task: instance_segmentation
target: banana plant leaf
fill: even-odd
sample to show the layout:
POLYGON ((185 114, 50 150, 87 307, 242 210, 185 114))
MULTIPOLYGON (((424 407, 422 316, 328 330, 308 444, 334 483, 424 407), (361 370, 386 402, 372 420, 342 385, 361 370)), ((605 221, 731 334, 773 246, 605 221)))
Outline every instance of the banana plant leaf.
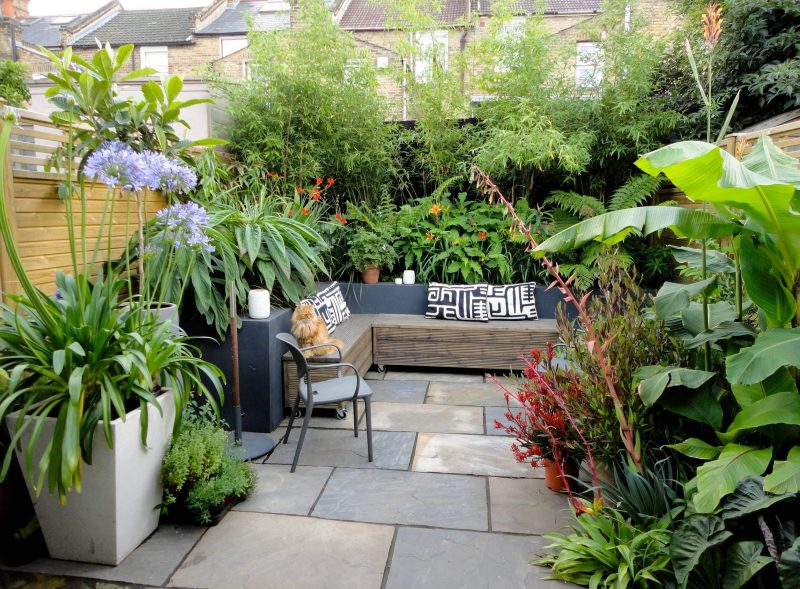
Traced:
POLYGON ((727 444, 716 460, 709 461, 698 467, 696 479, 697 492, 692 498, 692 502, 696 511, 700 513, 711 513, 717 508, 722 498, 733 492, 739 482, 747 476, 761 476, 767 468, 772 458, 772 447, 760 448, 735 444, 727 444))
POLYGON ((788 451, 787 459, 782 461, 778 460, 774 461, 772 472, 767 475, 764 480, 764 491, 775 494, 788 493, 796 493, 800 492, 800 447, 795 446, 788 451))

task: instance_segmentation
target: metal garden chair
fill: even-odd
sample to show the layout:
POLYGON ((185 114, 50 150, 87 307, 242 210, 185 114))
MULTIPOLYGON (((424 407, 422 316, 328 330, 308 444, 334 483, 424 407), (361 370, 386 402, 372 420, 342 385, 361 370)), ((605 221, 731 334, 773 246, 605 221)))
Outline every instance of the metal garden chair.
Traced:
POLYGON ((287 429, 282 441, 287 444, 301 398, 306 408, 302 428, 290 472, 295 471, 313 410, 315 404, 331 404, 352 401, 354 421, 354 435, 358 438, 358 402, 359 398, 365 402, 367 441, 369 462, 373 461, 371 413, 371 403, 372 390, 353 365, 342 361, 342 353, 338 346, 329 343, 300 348, 295 338, 290 333, 280 333, 275 336, 287 345, 297 366, 298 383, 298 393, 291 412, 287 429), (335 347, 339 357, 337 363, 312 363, 304 355, 304 351, 322 347, 335 347), (336 368, 338 377, 315 383, 311 377, 312 370, 321 368, 336 368), (345 368, 350 368, 355 374, 343 376, 341 371, 345 368))

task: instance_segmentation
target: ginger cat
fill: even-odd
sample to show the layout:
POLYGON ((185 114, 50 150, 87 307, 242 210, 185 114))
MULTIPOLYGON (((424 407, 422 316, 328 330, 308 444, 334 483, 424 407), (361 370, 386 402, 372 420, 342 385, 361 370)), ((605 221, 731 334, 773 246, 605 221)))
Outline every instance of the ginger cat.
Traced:
MULTIPOLYGON (((344 344, 342 340, 330 338, 328 330, 324 321, 316 312, 312 305, 304 304, 297 307, 292 316, 292 333, 301 348, 320 344, 329 343, 337 345, 341 347, 344 344)), ((319 355, 325 355, 336 352, 336 348, 332 346, 328 346, 305 351, 304 354, 307 358, 319 355)))

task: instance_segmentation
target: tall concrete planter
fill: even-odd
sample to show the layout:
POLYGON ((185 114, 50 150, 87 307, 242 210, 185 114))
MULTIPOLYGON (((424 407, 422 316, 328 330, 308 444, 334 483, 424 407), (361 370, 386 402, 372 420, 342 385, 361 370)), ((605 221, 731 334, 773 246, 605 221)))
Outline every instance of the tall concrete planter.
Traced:
MULTIPOLYGON (((117 565, 124 559, 156 529, 159 519, 159 506, 162 500, 161 465, 173 431, 175 412, 173 393, 168 390, 158 397, 163 414, 148 404, 148 427, 146 447, 142 445, 140 431, 140 409, 129 412, 124 420, 118 419, 112 422, 113 448, 108 447, 101 424, 97 425, 93 443, 92 465, 84 464, 82 479, 82 492, 69 492, 65 506, 60 504, 57 494, 50 494, 45 487, 37 498, 26 472, 26 482, 51 558, 113 565, 117 565)), ((52 434, 56 420, 49 417, 43 427, 35 464, 52 434)), ((26 432, 22 439, 23 452, 16 452, 20 464, 24 464, 24 451, 29 437, 26 432)), ((14 429, 15 414, 6 417, 7 428, 14 429)))

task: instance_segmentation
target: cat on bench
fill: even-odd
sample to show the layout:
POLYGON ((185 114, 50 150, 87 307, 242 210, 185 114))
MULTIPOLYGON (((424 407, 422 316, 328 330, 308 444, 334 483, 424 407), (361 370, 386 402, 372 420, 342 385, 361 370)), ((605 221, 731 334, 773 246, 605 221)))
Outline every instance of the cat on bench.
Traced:
MULTIPOLYGON (((330 338, 329 333, 324 321, 317 313, 313 305, 301 304, 295 310, 291 318, 292 327, 291 332, 301 348, 322 344, 330 343, 341 348, 344 344, 342 340, 330 338)), ((304 356, 309 357, 326 355, 336 351, 335 346, 324 346, 319 348, 304 351, 304 356)))

